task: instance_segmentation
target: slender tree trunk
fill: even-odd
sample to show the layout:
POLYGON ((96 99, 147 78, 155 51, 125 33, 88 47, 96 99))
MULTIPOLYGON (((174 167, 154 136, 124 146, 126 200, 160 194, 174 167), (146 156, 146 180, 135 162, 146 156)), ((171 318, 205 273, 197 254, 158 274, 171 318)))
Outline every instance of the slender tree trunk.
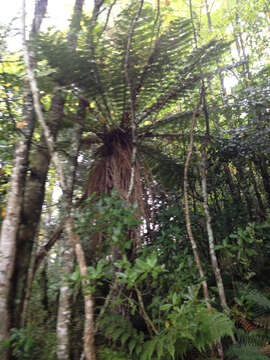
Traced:
MULTIPOLYGON (((29 86, 25 82, 24 91, 24 104, 22 122, 26 124, 23 128, 23 133, 16 145, 16 149, 14 155, 14 165, 11 177, 10 188, 10 192, 8 197, 7 210, 6 216, 2 225, 0 241, 0 317, 1 321, 0 326, 0 341, 8 337, 9 335, 10 318, 9 303, 8 305, 11 286, 11 280, 14 269, 15 256, 16 252, 16 236, 20 220, 20 214, 22 202, 23 188, 27 165, 31 139, 34 127, 33 106, 31 92, 29 86)), ((47 0, 42 0, 36 3, 35 12, 35 19, 32 26, 31 36, 36 34, 39 30, 43 18, 46 12, 47 4, 47 0)), ((3 360, 7 358, 7 353, 3 355, 3 360)))
POLYGON ((262 219, 265 219, 266 217, 266 213, 262 198, 260 193, 256 178, 254 174, 252 166, 252 162, 250 162, 249 165, 249 172, 250 176, 253 186, 256 197, 257 198, 258 208, 259 217, 262 219))
POLYGON ((70 356, 69 331, 71 312, 70 299, 71 301, 71 289, 67 281, 63 276, 66 275, 71 274, 73 270, 74 254, 73 248, 70 242, 68 237, 62 237, 60 244, 60 248, 59 255, 61 262, 61 273, 60 294, 58 307, 57 326, 57 359, 62 360, 69 360, 70 356))
MULTIPOLYGON (((96 328, 94 321, 94 298, 89 288, 89 281, 84 278, 82 281, 84 297, 84 311, 85 315, 84 330, 84 356, 86 360, 96 360, 95 339, 96 328)), ((70 216, 66 224, 66 230, 69 237, 73 240, 73 244, 75 251, 77 261, 79 265, 80 273, 81 277, 86 277, 88 274, 87 266, 84 253, 77 234, 73 232, 75 225, 73 220, 70 216)))
POLYGON ((245 66, 244 64, 246 74, 245 74, 248 79, 251 80, 251 76, 249 68, 249 58, 246 51, 245 44, 243 39, 243 35, 241 29, 240 17, 238 9, 239 4, 239 0, 236 0, 236 23, 238 36, 239 40, 239 44, 241 49, 243 58, 245 62, 245 66))
POLYGON ((192 248, 194 257, 197 267, 199 273, 202 280, 202 284, 204 296, 208 310, 212 310, 210 302, 208 287, 207 283, 205 279, 205 275, 201 263, 200 258, 196 241, 193 235, 191 226, 189 206, 188 195, 188 175, 189 165, 193 150, 193 144, 194 142, 193 135, 196 119, 197 114, 202 100, 202 94, 200 100, 197 105, 192 117, 192 121, 190 131, 190 141, 188 153, 184 169, 184 198, 185 208, 186 226, 188 235, 192 248))
MULTIPOLYGON (((60 360, 66 360, 70 359, 70 341, 69 330, 71 318, 71 296, 70 298, 71 288, 63 277, 60 287, 60 295, 58 307, 57 330, 57 358, 60 360)), ((66 190, 68 198, 66 200, 68 204, 72 205, 73 190, 75 181, 77 165, 77 161, 79 153, 82 132, 86 113, 85 110, 87 104, 81 100, 79 106, 79 110, 77 116, 77 122, 72 132, 68 130, 70 141, 71 141, 70 158, 68 169, 69 175, 66 175, 66 190)), ((71 234, 68 223, 64 225, 66 235, 64 243, 62 240, 62 245, 61 247, 63 256, 62 261, 62 270, 63 274, 69 274, 73 271, 74 253, 72 250, 73 245, 72 240, 73 234, 71 234)), ((72 51, 76 51, 78 33, 81 27, 82 7, 83 9, 84 0, 76 0, 68 37, 69 45, 72 51)), ((94 343, 90 345, 94 348, 94 343)), ((93 349, 93 355, 96 350, 93 349)))
POLYGON ((43 309, 47 312, 49 311, 49 307, 48 288, 48 261, 46 261, 48 260, 44 261, 44 265, 41 274, 41 278, 42 296, 42 301, 43 309))
POLYGON ((209 250, 211 261, 215 276, 218 289, 219 296, 222 307, 225 312, 228 313, 228 309, 223 282, 221 274, 216 255, 215 251, 215 247, 214 236, 211 221, 211 216, 209 211, 208 202, 207 180, 206 177, 206 156, 205 145, 203 145, 202 152, 202 183, 203 205, 206 220, 207 234, 208 234, 209 250))
MULTIPOLYGON (((232 23, 234 38, 236 46, 238 57, 241 60, 242 59, 240 46, 239 41, 239 40, 236 27, 234 22, 232 22, 232 23)), ((227 0, 227 8, 230 13, 231 11, 230 0, 227 0)))
MULTIPOLYGON (((87 269, 84 252, 78 238, 77 234, 73 232, 74 226, 74 222, 70 215, 71 208, 69 192, 67 180, 65 176, 63 167, 61 163, 57 152, 55 151, 53 138, 47 125, 44 119, 39 100, 39 90, 37 84, 30 62, 29 54, 25 38, 25 0, 22 0, 23 8, 23 33, 24 57, 28 78, 30 83, 33 96, 36 115, 39 122, 43 129, 45 138, 56 170, 63 193, 64 207, 68 217, 66 225, 66 228, 69 238, 73 243, 77 260, 79 265, 81 276, 85 277, 87 274, 87 269)), ((84 293, 85 313, 84 351, 85 360, 96 360, 96 355, 94 341, 95 330, 94 319, 94 302, 92 294, 89 289, 84 293)), ((89 286, 88 282, 84 277, 83 282, 84 286, 89 286)), ((94 3, 100 8, 101 0, 94 3)))
MULTIPOLYGON (((63 278, 60 287, 60 295, 58 308, 57 331, 57 356, 59 360, 68 360, 70 357, 70 347, 69 330, 71 318, 71 299, 70 297, 71 289, 65 278, 63 278)), ((69 153, 71 160, 68 166, 68 170, 71 175, 67 176, 67 188, 69 196, 68 202, 72 205, 72 198, 74 185, 76 176, 77 162, 81 141, 80 142, 83 129, 86 112, 85 113, 86 104, 84 101, 80 101, 79 108, 77 115, 77 122, 72 132, 68 136, 71 140, 72 145, 69 153)), ((70 240, 72 239, 69 233, 69 228, 67 224, 65 224, 65 230, 66 236, 64 241, 62 241, 61 248, 61 254, 63 255, 62 262, 62 275, 66 274, 67 275, 72 273, 73 269, 74 257, 73 244, 70 240)))
MULTIPOLYGON (((40 219, 45 193, 45 186, 50 160, 50 155, 43 135, 38 147, 33 149, 31 158, 29 175, 26 179, 24 196, 19 229, 16 242, 18 250, 16 255, 14 275, 12 281, 12 294, 10 298, 10 303, 12 318, 12 326, 19 327, 23 312, 25 297, 26 281, 30 260, 32 250, 40 219)), ((56 139, 59 127, 63 116, 64 100, 63 96, 58 89, 52 94, 52 103, 51 108, 48 114, 48 123, 52 136, 56 139)), ((69 40, 71 49, 75 51, 77 40, 77 33, 79 30, 83 0, 77 0, 75 6, 75 13, 72 18, 69 34, 73 34, 69 40)), ((45 13, 45 2, 43 1, 36 7, 34 21, 33 19, 32 32, 39 28, 41 21, 41 14, 45 13)), ((31 110, 33 114, 33 104, 31 110)))

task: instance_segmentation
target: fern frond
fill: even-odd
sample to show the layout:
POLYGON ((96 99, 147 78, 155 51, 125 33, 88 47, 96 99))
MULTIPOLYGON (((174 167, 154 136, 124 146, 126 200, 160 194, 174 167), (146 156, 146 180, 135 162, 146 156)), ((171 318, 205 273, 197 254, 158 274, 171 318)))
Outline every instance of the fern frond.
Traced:
POLYGON ((247 333, 243 330, 241 329, 237 329, 236 333, 237 339, 239 344, 260 347, 264 345, 269 341, 269 337, 265 332, 263 329, 257 329, 249 333, 247 333))
POLYGON ((164 125, 173 124, 177 123, 179 120, 186 120, 191 118, 193 113, 193 111, 184 111, 186 112, 182 112, 175 114, 170 115, 159 120, 150 125, 145 125, 141 128, 139 128, 138 133, 146 134, 151 131, 154 130, 156 130, 164 126, 164 125))
POLYGON ((198 326, 199 331, 198 332, 198 337, 195 344, 192 344, 199 350, 204 350, 206 346, 209 346, 213 342, 215 343, 225 336, 233 336, 233 328, 232 323, 228 316, 223 313, 215 312, 211 313, 206 309, 202 309, 198 314, 198 319, 200 326, 198 326))
POLYGON ((241 344, 237 345, 234 345, 229 348, 226 352, 226 356, 227 355, 229 359, 233 359, 237 358, 237 360, 268 360, 269 358, 265 355, 259 353, 259 351, 258 347, 250 345, 246 345, 241 344))
POLYGON ((181 165, 178 161, 164 154, 161 150, 149 145, 140 145, 140 150, 144 156, 150 166, 152 173, 160 178, 164 186, 170 188, 176 186, 182 185, 184 168, 182 163, 181 165))
POLYGON ((261 292, 256 289, 253 289, 246 295, 246 299, 253 305, 252 309, 255 317, 258 317, 266 315, 270 315, 270 300, 261 292))

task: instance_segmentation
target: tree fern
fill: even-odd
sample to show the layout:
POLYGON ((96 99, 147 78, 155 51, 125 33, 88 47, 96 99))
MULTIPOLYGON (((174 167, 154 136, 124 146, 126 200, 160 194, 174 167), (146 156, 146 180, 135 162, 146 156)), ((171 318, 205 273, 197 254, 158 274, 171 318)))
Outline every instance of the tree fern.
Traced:
MULTIPOLYGON (((142 122, 148 118, 155 121, 160 118, 159 112, 166 106, 174 105, 175 100, 181 98, 188 91, 195 88, 198 81, 201 77, 201 70, 205 65, 215 61, 216 57, 225 48, 225 44, 214 40, 197 49, 191 49, 192 28, 190 21, 179 17, 164 26, 157 32, 155 23, 156 15, 152 6, 145 4, 140 17, 135 25, 129 57, 129 76, 132 80, 132 88, 136 111, 137 122, 142 122)), ((49 66, 58 71, 50 77, 61 85, 74 89, 90 99, 92 110, 88 116, 94 121, 98 116, 101 131, 104 130, 104 123, 115 126, 120 124, 124 114, 129 112, 130 106, 130 90, 126 83, 125 65, 128 36, 134 16, 137 12, 138 2, 131 2, 129 6, 121 12, 112 27, 104 32, 102 26, 97 25, 93 37, 89 39, 89 25, 85 19, 85 26, 79 40, 76 54, 71 51, 61 32, 42 35, 36 42, 40 59, 47 59, 49 66)))

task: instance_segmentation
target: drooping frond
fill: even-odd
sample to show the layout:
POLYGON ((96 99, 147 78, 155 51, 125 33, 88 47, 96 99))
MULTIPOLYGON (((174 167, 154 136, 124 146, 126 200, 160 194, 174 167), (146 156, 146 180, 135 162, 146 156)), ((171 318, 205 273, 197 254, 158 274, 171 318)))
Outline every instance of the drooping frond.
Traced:
POLYGON ((176 160, 170 157, 165 154, 159 149, 155 147, 148 145, 142 145, 139 149, 142 154, 147 161, 150 167, 153 174, 160 178, 163 185, 167 188, 171 188, 176 185, 181 187, 183 179, 183 171, 184 173, 183 165, 178 163, 176 160))
POLYGON ((191 119, 191 117, 193 113, 192 111, 185 111, 187 112, 182 112, 170 115, 163 118, 154 122, 149 125, 145 125, 141 128, 138 129, 138 134, 142 133, 143 134, 148 134, 150 131, 159 129, 165 126, 165 125, 169 125, 177 123, 182 120, 183 121, 184 120, 191 119))

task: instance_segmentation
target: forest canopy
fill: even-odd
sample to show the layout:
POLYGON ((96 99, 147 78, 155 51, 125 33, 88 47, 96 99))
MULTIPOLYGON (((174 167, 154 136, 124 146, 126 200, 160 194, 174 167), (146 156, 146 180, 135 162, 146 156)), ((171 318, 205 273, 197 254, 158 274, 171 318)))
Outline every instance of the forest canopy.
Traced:
MULTIPOLYGON (((270 159, 269 155, 270 87, 270 4, 264 0, 96 0, 92 1, 74 0, 66 27, 60 29, 52 15, 53 1, 37 0, 33 2, 22 0, 19 18, 0 24, 0 226, 0 358, 4 360, 38 359, 43 360, 133 360, 268 359, 270 355, 270 285, 268 277, 270 248, 270 159)), ((66 12, 64 1, 56 6, 66 12)))

